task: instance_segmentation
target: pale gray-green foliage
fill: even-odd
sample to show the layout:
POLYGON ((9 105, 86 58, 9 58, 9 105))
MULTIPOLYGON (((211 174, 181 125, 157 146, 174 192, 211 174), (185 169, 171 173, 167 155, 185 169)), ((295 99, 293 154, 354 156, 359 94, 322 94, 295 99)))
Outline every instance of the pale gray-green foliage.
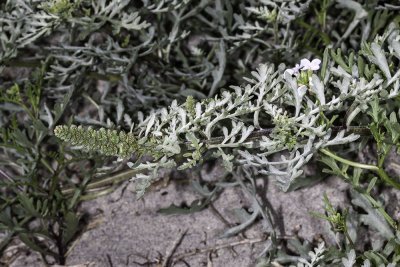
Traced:
POLYGON ((242 32, 234 36, 225 37, 235 40, 234 45, 236 46, 240 46, 255 38, 262 48, 270 52, 278 50, 285 52, 281 55, 287 60, 291 62, 291 58, 299 45, 295 42, 296 34, 290 26, 295 25, 294 19, 302 17, 309 8, 311 2, 310 0, 304 1, 273 1, 265 0, 263 1, 249 1, 246 6, 246 9, 250 14, 249 18, 244 18, 242 14, 235 14, 235 24, 242 32), (260 36, 268 32, 274 40, 273 42, 268 42, 260 36), (275 30, 269 30, 270 25, 275 23, 275 30))
POLYGON ((87 14, 87 16, 77 18, 71 17, 64 17, 60 14, 51 14, 43 8, 52 1, 35 1, 13 0, 8 0, 5 7, 12 12, 2 12, 0 21, 2 30, 1 36, 3 52, 1 56, 1 61, 16 55, 18 49, 30 45, 37 39, 52 32, 60 24, 63 19, 72 25, 76 23, 82 25, 84 30, 80 33, 79 38, 83 39, 90 33, 95 31, 101 27, 107 22, 111 22, 114 32, 118 33, 122 27, 128 30, 141 30, 147 28, 149 24, 141 20, 137 12, 127 14, 123 9, 129 4, 130 0, 108 1, 104 0, 94 1, 90 1, 95 14, 87 14))
MULTIPOLYGON (((159 103, 170 104, 172 100, 183 96, 192 95, 202 99, 206 96, 202 91, 208 89, 210 97, 234 75, 226 72, 228 57, 242 48, 235 45, 236 37, 241 35, 240 23, 235 24, 233 18, 239 16, 246 21, 250 20, 247 10, 232 10, 234 5, 239 6, 239 2, 221 1, 212 1, 206 0, 195 3, 191 1, 143 1, 143 6, 128 5, 128 0, 99 1, 89 0, 72 1, 67 0, 30 1, 26 0, 8 0, 1 14, 1 41, 0 62, 1 68, 17 60, 23 48, 35 55, 24 60, 42 61, 47 57, 51 58, 43 87, 55 98, 62 98, 62 94, 72 87, 89 87, 91 82, 87 82, 87 77, 94 73, 96 78, 117 82, 124 89, 122 96, 129 103, 128 108, 130 112, 159 103), (212 32, 200 37, 198 30, 200 24, 212 32), (66 2, 67 8, 58 12, 48 6, 59 5, 66 2), (182 53, 183 42, 194 53, 190 57, 182 53), (157 60, 161 63, 173 63, 167 67, 154 64, 157 60), (203 51, 200 45, 210 46, 209 51, 203 51), (170 30, 168 23, 173 24, 170 30)), ((245 56, 244 64, 249 64, 258 54, 255 45, 253 50, 245 56)), ((109 96, 103 91, 101 102, 97 101, 99 108, 107 106, 104 95, 116 104, 115 96, 109 96)), ((252 37, 246 39, 246 43, 249 47, 259 41, 252 37)), ((246 71, 242 59, 238 59, 240 71, 246 71)), ((94 123, 92 119, 86 118, 85 123, 94 123)), ((95 123, 104 126, 105 122, 101 120, 95 123)))
POLYGON ((366 225, 374 228, 378 231, 381 236, 388 240, 394 237, 394 234, 391 228, 380 213, 376 210, 366 198, 366 197, 354 191, 354 198, 352 199, 352 203, 364 209, 368 213, 360 215, 360 221, 366 225))
POLYGON ((309 8, 311 0, 301 1, 302 0, 288 1, 279 1, 261 0, 256 5, 252 5, 245 8, 250 12, 256 14, 261 19, 271 20, 275 15, 277 18, 279 23, 286 24, 291 22, 297 18, 305 14, 309 8))
MULTIPOLYGON (((0 57, 1 61, 16 56, 18 48, 25 46, 44 35, 50 33, 52 28, 57 24, 57 16, 49 14, 44 11, 38 12, 34 12, 32 7, 24 1, 20 0, 14 1, 7 1, 7 7, 9 12, 0 11, 0 26, 2 30, 0 35, 1 45, 1 50, 0 57)), ((40 1, 32 1, 37 3, 40 1)))
MULTIPOLYGON (((198 154, 205 150, 216 150, 214 156, 221 157, 225 168, 231 172, 235 164, 257 168, 261 174, 276 176, 281 188, 286 191, 297 177, 302 175, 302 168, 320 148, 349 143, 357 140, 358 135, 354 134, 347 135, 342 131, 336 133, 327 127, 326 123, 320 123, 321 116, 329 119, 336 113, 348 110, 351 104, 359 111, 366 111, 369 102, 379 95, 383 99, 389 99, 398 95, 399 81, 391 82, 392 73, 388 73, 387 61, 380 45, 373 43, 369 59, 381 69, 383 76, 378 71, 368 80, 360 76, 356 65, 352 66, 354 75, 350 75, 333 61, 327 69, 324 82, 316 75, 312 76, 314 82, 310 89, 315 93, 315 97, 305 91, 297 92, 298 86, 295 78, 284 72, 286 66, 280 65, 277 70, 270 64, 262 64, 253 72, 251 78, 246 78, 248 84, 240 87, 232 86, 233 91, 226 91, 212 99, 196 102, 194 110, 187 110, 184 104, 178 105, 176 101, 167 109, 154 110, 145 118, 141 118, 135 130, 139 139, 139 143, 146 147, 151 155, 162 158, 162 162, 173 161, 172 156, 182 153, 180 144, 184 143, 191 152, 186 154, 187 160, 177 168, 182 169, 191 167, 197 164, 201 158, 198 154), (251 132, 261 128, 260 116, 274 122, 276 126, 270 135, 257 140, 249 139, 251 132), (217 143, 209 142, 214 138, 222 134, 222 138, 217 143), (287 140, 295 136, 295 143, 291 145, 287 140), (241 121, 251 121, 253 125, 247 125, 241 121), (280 158, 270 156, 279 152, 280 158), (222 124, 228 119, 228 124, 222 124)), ((390 47, 396 47, 399 32, 393 28, 387 40, 390 47)), ((138 165, 142 168, 154 169, 154 163, 146 163, 138 165)), ((153 175, 142 175, 140 179, 153 179, 157 176, 153 175)))
POLYGON ((344 267, 351 267, 355 264, 356 258, 355 250, 353 248, 352 251, 351 249, 345 258, 342 258, 342 263, 344 267))
POLYGON ((325 246, 324 242, 321 242, 318 246, 318 247, 313 250, 315 251, 310 251, 308 254, 310 258, 309 260, 302 258, 300 258, 298 262, 297 267, 306 267, 320 266, 318 265, 317 265, 324 257, 323 253, 325 252, 325 246))
MULTIPOLYGON (((313 250, 308 252, 308 259, 302 258, 300 257, 298 260, 297 265, 290 265, 291 267, 295 267, 295 266, 299 267, 326 266, 330 266, 351 267, 356 266, 356 259, 357 255, 354 249, 349 250, 343 257, 339 257, 331 262, 326 264, 325 260, 326 260, 325 254, 329 251, 325 246, 324 242, 322 242, 313 250)), ((371 262, 369 259, 365 259, 360 267, 372 267, 371 262)), ((380 264, 379 267, 393 267, 397 265, 394 261, 393 263, 389 263, 385 265, 384 263, 380 264)))
MULTIPOLYGON (((235 164, 256 167, 260 173, 276 176, 283 190, 287 190, 293 181, 302 174, 302 167, 308 162, 318 149, 356 141, 358 136, 354 134, 346 135, 344 131, 335 133, 324 124, 317 123, 323 113, 328 118, 334 113, 347 110, 351 104, 362 110, 366 110, 369 102, 385 90, 389 92, 384 96, 387 100, 398 95, 399 84, 397 80, 392 87, 387 81, 392 76, 388 71, 386 59, 382 57, 382 49, 373 48, 370 57, 371 63, 377 63, 384 76, 376 72, 370 80, 358 76, 357 66, 353 66, 354 76, 350 75, 333 62, 326 72, 325 81, 321 81, 317 75, 313 75, 313 85, 311 89, 317 97, 311 96, 304 91, 298 92, 297 80, 284 72, 285 66, 281 65, 276 71, 271 64, 261 64, 257 70, 252 73, 253 78, 246 78, 248 84, 242 87, 232 86, 233 91, 225 91, 219 96, 208 100, 197 102, 193 110, 187 110, 185 105, 178 105, 176 101, 167 109, 154 110, 149 116, 140 120, 136 130, 139 140, 153 155, 160 155, 164 164, 172 156, 181 153, 180 144, 185 143, 188 149, 196 152, 186 154, 187 161, 177 168, 182 169, 196 165, 200 159, 201 149, 216 149, 214 156, 222 158, 224 165, 230 172, 235 164), (279 122, 289 129, 283 133, 278 125, 270 136, 264 136, 259 140, 247 139, 251 132, 260 128, 260 116, 269 118, 276 123, 279 122), (298 139, 304 138, 290 147, 285 136, 294 136, 298 139), (288 154, 282 154, 280 159, 272 158, 268 156, 288 150, 288 154), (220 132, 224 137, 217 143, 208 143, 214 137, 219 136, 220 132), (247 125, 240 120, 245 118, 254 125, 247 125), (227 126, 220 123, 227 119, 231 120, 227 126), (338 89, 328 90, 330 83, 338 89), (290 107, 296 108, 294 113, 289 112, 290 107)), ((396 47, 398 31, 393 30, 389 39, 391 47, 396 47)), ((155 163, 138 165, 142 168, 153 169, 155 163)), ((140 179, 154 179, 155 175, 142 175, 140 179)), ((379 45, 372 43, 372 47, 379 45)))
MULTIPOLYGON (((53 111, 45 104, 39 115, 49 125, 42 128, 47 132, 54 127, 73 92, 87 90, 90 85, 84 77, 93 74, 105 75, 108 80, 118 84, 117 94, 112 95, 112 86, 108 82, 98 94, 84 96, 98 109, 98 119, 75 116, 77 122, 112 127, 113 123, 106 113, 115 113, 114 123, 124 124, 137 135, 144 154, 152 155, 154 161, 127 163, 132 168, 151 171, 135 177, 142 182, 138 186, 139 197, 157 176, 159 168, 189 168, 199 164, 207 151, 211 151, 213 157, 222 158, 222 165, 231 172, 252 200, 252 214, 240 212, 241 224, 225 232, 224 237, 241 231, 261 216, 266 230, 273 231, 271 221, 255 196, 256 187, 253 179, 257 173, 275 176, 283 190, 287 190, 302 173, 302 168, 320 148, 357 141, 357 135, 331 131, 321 118, 328 118, 352 108, 345 125, 351 126, 357 116, 366 111, 369 102, 378 97, 383 101, 398 96, 400 70, 391 68, 390 56, 400 59, 400 35, 393 25, 380 37, 375 37, 378 22, 384 21, 385 14, 375 10, 397 10, 396 6, 375 1, 362 5, 354 1, 332 1, 336 8, 342 9, 345 17, 331 18, 327 30, 331 43, 325 46, 341 47, 344 54, 362 47, 360 40, 376 41, 371 44, 365 43, 363 47, 365 58, 379 70, 368 77, 361 75, 357 64, 346 66, 329 61, 323 75, 313 74, 310 88, 299 86, 298 81, 283 71, 294 65, 274 67, 271 62, 280 60, 294 64, 304 56, 319 54, 303 50, 295 40, 301 28, 296 20, 311 21, 303 16, 309 13, 310 5, 318 1, 304 0, 287 1, 275 0, 227 1, 223 0, 181 1, 171 0, 141 1, 143 8, 138 8, 127 0, 86 0, 66 1, 72 5, 62 12, 50 12, 46 6, 63 1, 8 0, 0 15, 1 65, 24 56, 24 49, 28 49, 34 57, 22 59, 52 59, 43 84, 43 91, 52 97, 66 100, 53 111), (256 64, 261 61, 270 63, 261 64, 243 86, 234 86, 214 97, 215 93, 225 84, 239 84, 232 77, 240 77, 247 72, 245 65, 256 64), (159 98, 172 105, 167 108, 154 110, 147 116, 133 112, 142 105, 158 102, 159 98), (201 99, 207 94, 213 98, 209 100, 199 100, 191 110, 175 98, 192 94, 201 99), (188 25, 200 25, 208 30, 201 36, 191 35, 188 25), (273 131, 260 139, 252 138, 252 132, 273 126, 273 131), (86 6, 88 13, 73 13, 74 4, 86 6), (244 58, 232 57, 236 51, 246 51, 244 58), (176 161, 176 156, 183 152, 186 162, 176 161), (249 178, 250 186, 245 185, 243 177, 249 178), (125 95, 129 95, 128 105, 124 105, 125 95), (162 26, 172 24, 163 31, 158 31, 162 26), (153 62, 163 67, 148 67, 153 62), (119 76, 122 80, 115 80, 111 75, 119 76), (200 45, 210 46, 211 52, 200 45), (186 48, 192 55, 185 55, 186 48), (161 23, 156 24, 155 15, 161 23), (368 10, 367 6, 377 4, 368 10)), ((395 238, 385 222, 364 199, 356 197, 354 203, 368 211, 359 218, 365 225, 378 226, 385 238, 395 238)), ((312 266, 323 260, 324 249, 322 245, 301 259, 300 266, 312 266)), ((350 251, 341 261, 346 266, 352 266, 355 251, 350 251)), ((24 132, 16 130, 17 141, 28 143, 24 132)), ((2 105, 2 110, 16 109, 10 105, 2 105)), ((1 126, 7 121, 5 115, 0 121, 1 126)), ((394 242, 399 243, 399 233, 394 242)), ((366 259, 364 266, 371 264, 366 259)))

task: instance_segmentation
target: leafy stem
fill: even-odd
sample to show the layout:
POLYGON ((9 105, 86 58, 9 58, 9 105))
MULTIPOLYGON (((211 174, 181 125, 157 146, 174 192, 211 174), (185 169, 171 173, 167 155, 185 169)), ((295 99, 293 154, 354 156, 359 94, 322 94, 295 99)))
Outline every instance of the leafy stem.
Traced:
POLYGON ((383 169, 384 168, 379 168, 379 170, 377 171, 379 175, 386 183, 395 188, 399 190, 400 190, 400 184, 398 183, 397 183, 391 179, 390 178, 383 169))
MULTIPOLYGON (((114 173, 110 175, 105 175, 98 179, 87 184, 85 188, 86 190, 91 189, 99 188, 107 185, 119 182, 125 180, 127 180, 140 173, 147 171, 148 170, 146 170, 127 169, 122 171, 114 173)), ((70 195, 74 193, 76 189, 74 188, 69 187, 61 190, 62 194, 65 195, 70 195)))
MULTIPOLYGON (((101 177, 95 181, 90 182, 85 188, 86 190, 98 188, 115 183, 120 181, 127 180, 139 173, 143 173, 147 171, 146 169, 136 170, 129 169, 124 171, 109 175, 105 175, 101 177)), ((339 157, 326 149, 321 149, 320 151, 333 158, 341 162, 348 164, 352 166, 359 167, 364 169, 379 170, 376 166, 357 163, 352 162, 339 157)), ((255 130, 248 136, 248 140, 255 139, 259 138, 263 136, 268 136, 272 133, 273 129, 263 129, 259 130, 255 130)), ((208 140, 204 140, 200 141, 209 145, 221 143, 225 137, 213 137, 208 140)), ((75 189, 71 187, 67 187, 62 190, 62 195, 69 195, 74 193, 75 189)), ((332 126, 334 131, 338 131, 343 130, 340 126, 332 126)), ((349 127, 348 131, 359 131, 360 126, 355 129, 349 127)), ((186 143, 181 144, 189 146, 190 145, 187 141, 186 143)), ((81 137, 80 140, 84 140, 81 137)))
POLYGON ((326 193, 324 191, 324 198, 325 206, 323 207, 327 216, 323 215, 312 212, 310 212, 310 215, 329 221, 332 225, 334 231, 343 232, 346 237, 347 238, 352 249, 356 249, 354 243, 349 235, 346 223, 347 213, 348 215, 348 209, 347 209, 342 212, 338 212, 336 208, 334 208, 328 198, 326 193))
POLYGON ((352 249, 355 249, 355 247, 354 243, 351 238, 349 234, 347 229, 347 225, 345 223, 344 225, 343 232, 349 242, 350 245, 352 249))
POLYGON ((381 178, 388 184, 393 187, 399 190, 400 190, 400 184, 392 180, 386 173, 383 168, 384 167, 379 167, 374 165, 364 164, 356 162, 355 162, 342 158, 326 149, 323 148, 319 150, 324 154, 338 161, 351 166, 363 169, 372 170, 378 173, 381 178))
POLYGON ((351 161, 343 158, 331 152, 327 149, 323 148, 322 147, 319 151, 328 156, 338 161, 351 166, 363 169, 371 170, 375 171, 379 171, 379 169, 378 167, 374 165, 364 164, 356 162, 351 161))

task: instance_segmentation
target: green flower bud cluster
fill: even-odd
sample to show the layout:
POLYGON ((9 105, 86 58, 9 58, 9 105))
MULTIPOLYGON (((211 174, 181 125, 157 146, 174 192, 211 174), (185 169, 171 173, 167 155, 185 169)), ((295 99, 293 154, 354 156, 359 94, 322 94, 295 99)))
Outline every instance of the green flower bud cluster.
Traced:
POLYGON ((50 0, 52 1, 47 1, 47 3, 42 6, 42 8, 52 14, 61 16, 65 18, 69 18, 72 16, 72 12, 79 6, 81 1, 61 0, 50 0))
POLYGON ((101 128, 100 130, 95 130, 92 128, 85 129, 81 126, 71 125, 72 126, 61 125, 54 128, 54 134, 61 139, 65 141, 70 142, 74 145, 81 145, 92 151, 99 151, 106 155, 116 155, 124 158, 128 157, 137 150, 137 143, 133 134, 115 130, 101 128))
POLYGON ((195 114, 195 108, 196 102, 193 97, 192 95, 189 95, 186 100, 185 107, 186 111, 191 114, 195 114))

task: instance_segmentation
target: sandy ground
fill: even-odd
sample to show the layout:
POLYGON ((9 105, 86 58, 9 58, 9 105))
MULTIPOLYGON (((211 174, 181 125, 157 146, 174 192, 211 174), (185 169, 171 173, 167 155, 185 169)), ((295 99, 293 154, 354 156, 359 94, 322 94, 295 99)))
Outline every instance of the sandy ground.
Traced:
MULTIPOLYGON (((240 223, 233 213, 234 209, 250 207, 250 201, 239 187, 225 189, 213 203, 212 207, 191 214, 175 215, 165 215, 157 213, 158 209, 168 207, 172 202, 176 205, 189 204, 200 196, 195 193, 187 181, 192 178, 190 172, 175 172, 170 173, 170 180, 168 184, 155 187, 140 200, 136 200, 133 183, 125 182, 110 195, 83 202, 81 208, 82 212, 89 219, 87 228, 72 246, 67 258, 67 265, 87 264, 86 266, 204 266, 254 266, 258 261, 257 257, 263 249, 268 235, 259 221, 252 225, 242 235, 230 238, 219 237, 228 227, 240 223)), ((309 211, 323 213, 323 192, 326 192, 333 205, 344 208, 349 206, 349 186, 339 178, 329 177, 311 187, 287 193, 280 192, 272 178, 261 179, 258 184, 261 204, 270 209, 278 236, 283 240, 296 236, 301 239, 316 243, 323 240, 328 244, 334 244, 334 237, 327 222, 309 215, 309 211)), ((36 254, 22 255, 11 266, 42 266, 36 254)), ((206 180, 215 180, 222 175, 223 169, 217 164, 213 169, 202 173, 206 180)), ((391 191, 385 195, 388 201, 399 201, 400 195, 391 191)), ((388 209, 398 220, 399 208, 397 204, 388 209)), ((388 162, 398 161, 398 156, 394 154, 388 157, 388 162)), ((393 171, 397 167, 392 164, 393 171)))

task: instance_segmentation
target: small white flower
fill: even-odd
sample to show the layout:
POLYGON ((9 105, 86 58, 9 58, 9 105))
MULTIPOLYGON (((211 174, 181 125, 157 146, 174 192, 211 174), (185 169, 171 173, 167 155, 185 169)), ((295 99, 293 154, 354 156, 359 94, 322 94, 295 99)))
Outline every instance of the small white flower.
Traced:
POLYGON ((319 59, 315 59, 310 62, 308 59, 302 59, 300 63, 301 69, 302 70, 318 70, 320 67, 321 60, 319 59))
POLYGON ((294 74, 296 77, 299 76, 300 73, 299 72, 302 67, 301 65, 297 64, 296 65, 294 68, 290 69, 286 69, 285 72, 287 72, 291 75, 293 76, 294 74))

